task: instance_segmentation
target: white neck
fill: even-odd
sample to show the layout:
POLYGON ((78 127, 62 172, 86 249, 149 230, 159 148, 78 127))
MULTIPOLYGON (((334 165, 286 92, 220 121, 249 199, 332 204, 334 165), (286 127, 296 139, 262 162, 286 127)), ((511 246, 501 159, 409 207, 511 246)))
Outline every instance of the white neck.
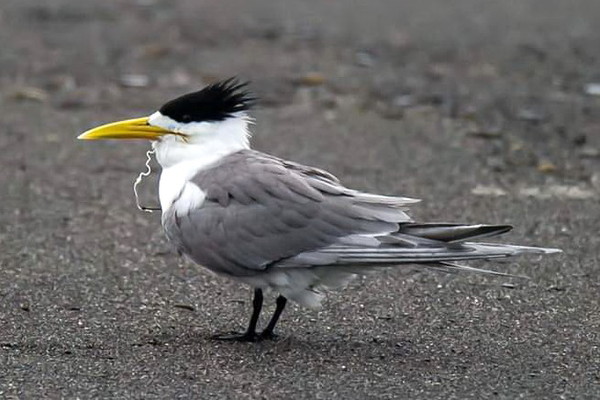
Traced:
POLYGON ((186 186, 193 177, 201 170, 218 161, 223 157, 235 152, 250 148, 249 143, 248 118, 245 114, 235 116, 219 122, 208 122, 185 124, 173 124, 168 117, 154 114, 149 120, 152 125, 160 126, 174 132, 182 133, 187 136, 167 135, 152 144, 156 152, 156 159, 163 169, 159 185, 159 197, 163 212, 170 207, 175 198, 181 195, 183 190, 187 190, 186 186))

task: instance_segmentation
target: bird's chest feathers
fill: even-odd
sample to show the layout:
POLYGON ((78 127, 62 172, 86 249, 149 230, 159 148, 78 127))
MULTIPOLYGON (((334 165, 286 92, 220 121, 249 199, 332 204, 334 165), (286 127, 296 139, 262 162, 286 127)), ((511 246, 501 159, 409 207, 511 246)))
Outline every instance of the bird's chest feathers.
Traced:
POLYGON ((199 135, 184 141, 177 137, 168 137, 153 144, 157 160, 163 169, 159 185, 159 197, 163 212, 173 206, 177 207, 178 212, 186 211, 193 207, 199 207, 204 200, 206 195, 201 188, 191 181, 198 172, 228 155, 235 152, 248 148, 247 134, 245 129, 247 122, 242 118, 238 118, 231 122, 223 122, 219 124, 218 134, 211 134, 199 135))
POLYGON ((175 211, 179 213, 194 208, 201 207, 206 195, 197 185, 190 181, 198 170, 192 165, 186 165, 186 163, 181 163, 162 170, 159 185, 159 199, 163 213, 172 207, 176 207, 175 211))

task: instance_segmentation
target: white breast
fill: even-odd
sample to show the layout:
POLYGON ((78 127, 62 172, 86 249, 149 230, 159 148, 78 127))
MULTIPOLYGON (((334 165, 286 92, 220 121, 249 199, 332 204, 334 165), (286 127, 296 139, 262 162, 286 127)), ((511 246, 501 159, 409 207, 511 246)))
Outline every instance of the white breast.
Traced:
POLYGON ((160 179, 159 186, 159 199, 163 212, 167 211, 173 204, 176 199, 176 204, 177 210, 187 210, 201 206, 205 198, 206 194, 195 184, 190 180, 198 169, 185 165, 187 163, 180 163, 168 168, 163 169, 160 179))

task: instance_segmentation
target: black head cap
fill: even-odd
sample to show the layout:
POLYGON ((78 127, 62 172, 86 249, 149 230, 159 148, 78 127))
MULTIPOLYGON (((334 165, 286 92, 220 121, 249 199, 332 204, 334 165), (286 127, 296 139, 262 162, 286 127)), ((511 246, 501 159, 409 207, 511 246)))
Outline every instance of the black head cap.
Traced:
POLYGON ((199 91, 187 94, 172 100, 163 105, 160 109, 160 113, 178 122, 188 123, 189 122, 211 122, 222 121, 230 117, 235 113, 249 110, 255 102, 256 98, 254 97, 246 90, 247 82, 239 82, 235 77, 209 85, 199 91))

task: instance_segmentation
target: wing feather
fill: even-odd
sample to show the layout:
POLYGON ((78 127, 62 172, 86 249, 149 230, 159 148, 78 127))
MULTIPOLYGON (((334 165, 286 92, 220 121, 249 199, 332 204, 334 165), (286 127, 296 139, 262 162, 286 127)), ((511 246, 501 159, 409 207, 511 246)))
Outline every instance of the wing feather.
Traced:
POLYGON ((365 236, 386 235, 399 230, 399 224, 411 221, 402 208, 414 200, 365 194, 343 187, 334 176, 324 171, 286 161, 251 150, 244 150, 225 157, 219 162, 207 169, 200 171, 191 181, 206 194, 204 202, 199 206, 192 209, 180 210, 176 201, 163 217, 163 224, 170 239, 185 253, 197 262, 217 272, 239 276, 251 275, 260 272, 274 264, 302 253, 314 251, 339 243, 363 244, 373 240, 365 236))

